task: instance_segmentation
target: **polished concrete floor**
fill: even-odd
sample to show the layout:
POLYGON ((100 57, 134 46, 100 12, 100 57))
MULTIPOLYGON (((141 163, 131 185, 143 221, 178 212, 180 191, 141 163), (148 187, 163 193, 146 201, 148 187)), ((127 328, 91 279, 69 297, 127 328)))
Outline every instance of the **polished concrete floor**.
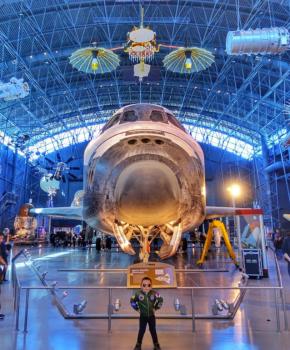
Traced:
MULTIPOLYGON (((91 319, 64 319, 57 308, 50 292, 38 290, 31 291, 28 318, 28 333, 23 332, 24 326, 25 291, 22 291, 21 300, 19 331, 15 331, 15 314, 13 308, 13 290, 11 281, 1 284, 1 312, 6 315, 4 320, 0 320, 0 350, 21 349, 46 350, 111 349, 133 349, 138 329, 138 319, 112 319, 112 331, 108 333, 108 321, 91 319)), ((196 331, 192 333, 192 321, 181 319, 172 320, 162 319, 157 320, 159 339, 162 349, 206 349, 223 350, 290 349, 290 332, 284 330, 284 317, 279 296, 277 298, 279 304, 281 332, 277 332, 277 321, 275 303, 275 295, 273 290, 249 290, 246 294, 234 320, 196 320, 196 331)), ((93 272, 89 271, 58 271, 62 269, 82 269, 125 268, 133 262, 134 258, 117 251, 96 253, 95 249, 38 247, 30 249, 32 258, 39 267, 40 273, 47 272, 45 280, 49 286, 57 282, 57 287, 64 286, 70 287, 83 286, 89 287, 100 286, 126 286, 126 275, 122 273, 93 272)), ((221 272, 209 272, 205 271, 177 274, 178 286, 198 287, 203 286, 237 286, 242 275, 222 252, 217 254, 214 248, 203 268, 226 270, 221 272)), ((70 314, 73 314, 73 305, 85 300, 89 303, 82 314, 87 315, 107 313, 108 291, 104 289, 73 290, 68 289, 56 289, 56 294, 70 314)), ((195 314, 211 314, 214 300, 220 298, 233 302, 238 292, 234 290, 194 290, 195 314)), ((185 313, 191 314, 191 295, 189 290, 160 290, 164 298, 164 305, 158 314, 180 314, 174 310, 174 301, 177 297, 185 307, 185 313)), ((17 261, 17 272, 22 286, 43 286, 34 270, 30 266, 22 255, 17 261)), ((199 250, 188 249, 187 254, 178 254, 168 262, 173 264, 178 268, 196 269, 195 262, 199 255, 199 250)), ((250 286, 274 286, 278 284, 272 251, 268 250, 270 277, 259 280, 249 280, 250 286)), ((132 290, 118 289, 112 292, 112 300, 121 299, 120 313, 133 316, 135 311, 130 309, 129 300, 132 290)), ((286 298, 287 314, 290 322, 290 281, 284 261, 279 260, 286 298)), ((153 349, 148 330, 144 339, 142 350, 153 349)), ((15 247, 14 254, 19 249, 15 247)))

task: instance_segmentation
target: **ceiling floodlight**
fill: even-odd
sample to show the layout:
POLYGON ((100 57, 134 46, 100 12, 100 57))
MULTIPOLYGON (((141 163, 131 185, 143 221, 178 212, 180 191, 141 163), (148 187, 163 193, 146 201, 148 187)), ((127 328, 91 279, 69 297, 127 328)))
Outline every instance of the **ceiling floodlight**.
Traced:
POLYGON ((204 49, 194 47, 188 48, 184 48, 182 47, 166 55, 163 61, 165 68, 173 72, 185 74, 189 74, 207 69, 214 61, 214 57, 212 53, 204 49))
POLYGON ((85 47, 87 48, 80 49, 74 52, 70 57, 70 62, 74 68, 78 70, 86 73, 101 74, 107 73, 115 70, 119 65, 120 60, 118 56, 110 50, 102 48, 96 47, 85 47))

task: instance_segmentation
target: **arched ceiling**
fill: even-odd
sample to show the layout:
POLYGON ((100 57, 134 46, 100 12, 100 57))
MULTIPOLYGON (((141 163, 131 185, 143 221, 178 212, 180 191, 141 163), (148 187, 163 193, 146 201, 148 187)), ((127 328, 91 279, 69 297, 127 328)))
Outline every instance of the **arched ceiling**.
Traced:
POLYGON ((133 75, 133 66, 125 52, 118 50, 121 60, 120 67, 113 73, 102 75, 86 74, 78 71, 71 66, 68 59, 72 52, 95 42, 101 47, 110 48, 122 46, 126 41, 127 32, 140 22, 139 1, 20 0, 0 2, 0 80, 7 83, 11 77, 23 78, 30 85, 30 94, 26 98, 6 102, 0 99, 0 130, 12 137, 28 133, 30 137, 25 146, 31 145, 40 140, 77 127, 100 123, 118 108, 127 104, 145 102, 161 104, 174 111, 181 120, 195 126, 210 125, 211 129, 228 133, 254 145, 259 144, 261 135, 269 138, 280 130, 289 127, 289 116, 284 113, 285 105, 290 98, 290 50, 281 55, 251 56, 228 56, 225 52, 226 35, 229 30, 256 28, 283 27, 289 28, 290 18, 290 1, 239 0, 203 1, 142 1, 145 11, 144 24, 149 26, 157 33, 157 42, 172 45, 185 45, 201 47, 211 51, 215 56, 215 63, 208 69, 192 75, 182 75, 166 71, 162 64, 162 60, 169 50, 163 47, 153 60, 150 75, 140 83, 133 75))

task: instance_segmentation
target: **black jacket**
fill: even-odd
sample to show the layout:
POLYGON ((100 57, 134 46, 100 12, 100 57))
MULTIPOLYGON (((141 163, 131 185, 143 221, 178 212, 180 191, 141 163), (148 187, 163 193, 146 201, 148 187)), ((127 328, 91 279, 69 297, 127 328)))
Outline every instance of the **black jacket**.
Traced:
POLYGON ((130 302, 132 307, 137 311, 140 312, 140 316, 150 317, 150 316, 154 315, 154 311, 160 309, 163 303, 163 299, 160 295, 159 293, 154 290, 150 290, 147 294, 142 291, 143 290, 139 290, 133 295, 132 296, 130 302))

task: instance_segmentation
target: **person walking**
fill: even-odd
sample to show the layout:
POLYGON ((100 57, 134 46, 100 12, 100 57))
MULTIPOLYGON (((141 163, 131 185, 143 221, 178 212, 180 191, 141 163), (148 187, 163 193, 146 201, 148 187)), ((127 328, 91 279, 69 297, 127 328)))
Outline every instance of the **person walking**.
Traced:
POLYGON ((139 324, 139 329, 136 346, 135 346, 134 350, 141 350, 142 343, 143 337, 145 333, 147 324, 148 323, 150 331, 154 346, 154 350, 161 350, 158 340, 156 329, 155 310, 161 309, 163 302, 163 298, 159 294, 159 293, 152 289, 152 280, 148 277, 144 277, 141 282, 141 289, 135 292, 131 298, 130 303, 133 309, 134 309, 140 313, 139 324))

